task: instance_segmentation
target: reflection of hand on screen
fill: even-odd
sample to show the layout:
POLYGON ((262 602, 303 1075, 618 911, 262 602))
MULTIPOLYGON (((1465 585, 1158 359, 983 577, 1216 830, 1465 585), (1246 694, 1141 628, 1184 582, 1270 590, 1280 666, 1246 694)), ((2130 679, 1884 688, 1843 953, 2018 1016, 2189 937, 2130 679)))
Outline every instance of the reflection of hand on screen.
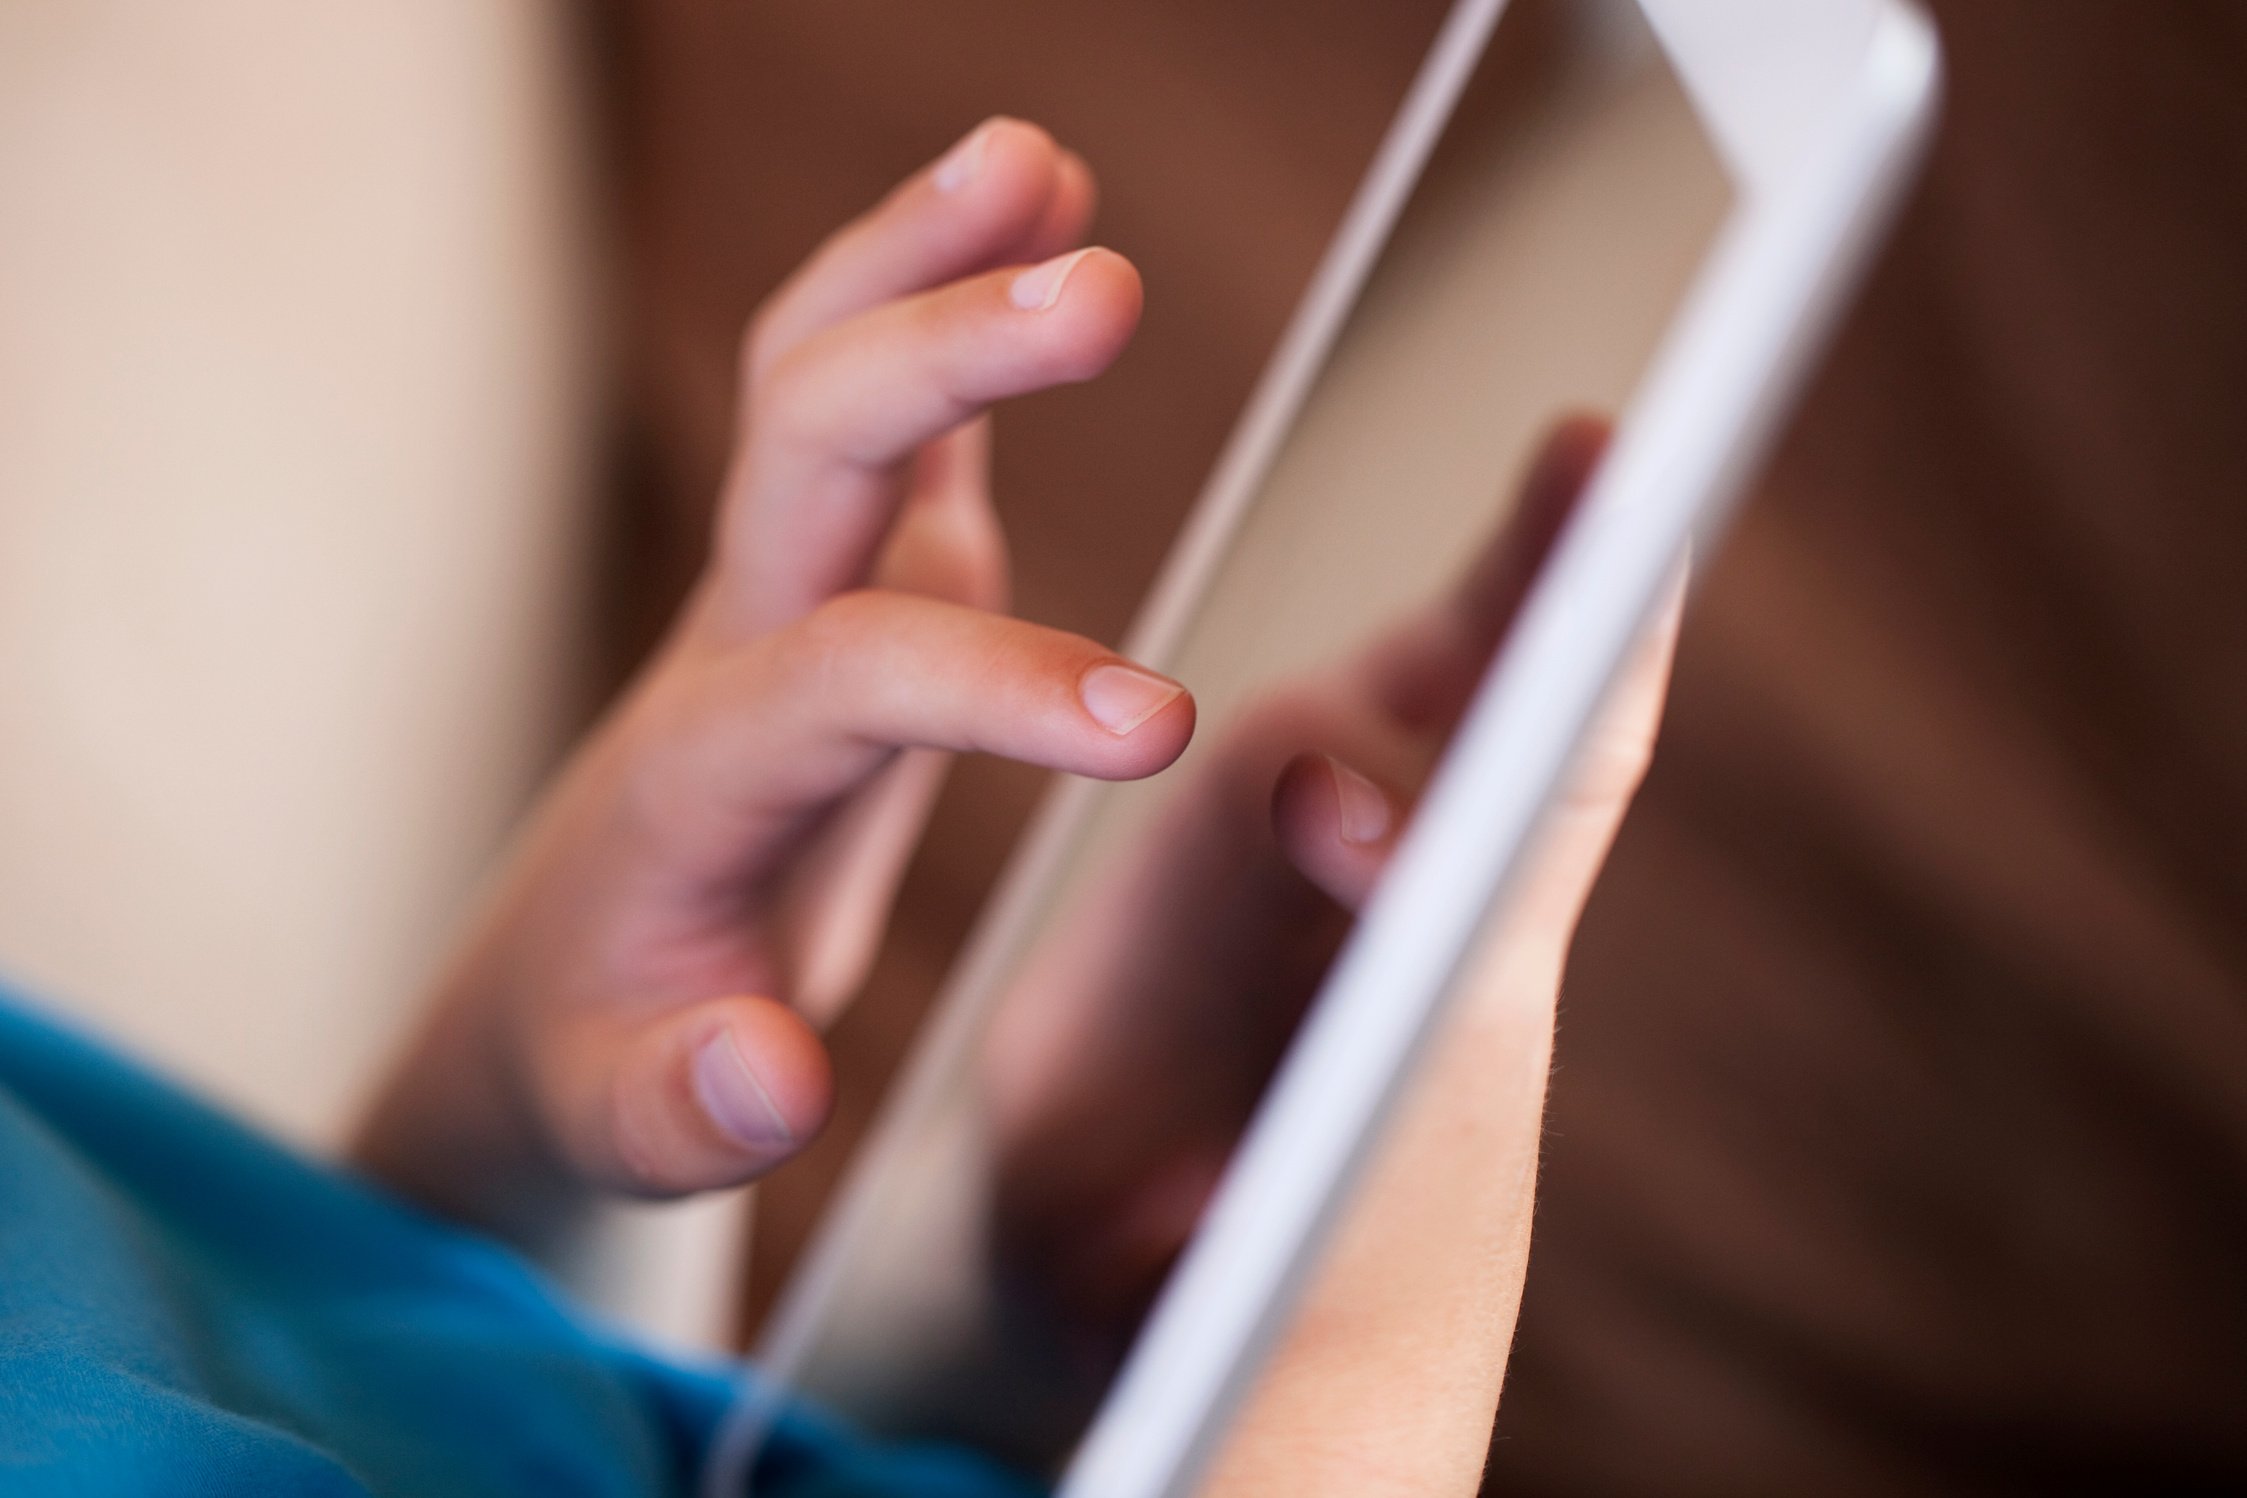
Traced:
POLYGON ((1099 1364, 1118 1356, 1191 1229, 1356 910, 1384 867, 1423 786, 1605 442, 1602 422, 1572 419, 1552 431, 1519 495, 1463 580, 1442 597, 1394 624, 1353 657, 1303 675, 1256 698, 1165 807, 1032 955, 990 1038, 987 1081, 1000 1155, 995 1246, 1009 1290, 1058 1320, 1083 1355, 1099 1364))

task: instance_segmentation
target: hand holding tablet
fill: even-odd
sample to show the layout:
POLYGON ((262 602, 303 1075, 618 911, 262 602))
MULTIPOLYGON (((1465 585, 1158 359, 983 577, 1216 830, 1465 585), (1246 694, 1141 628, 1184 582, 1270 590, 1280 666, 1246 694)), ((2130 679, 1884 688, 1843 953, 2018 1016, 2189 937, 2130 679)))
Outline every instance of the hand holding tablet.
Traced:
POLYGON ((1192 1491, 1216 1461, 1247 1490, 1307 1491, 1289 1453, 1316 1436, 1327 1472, 1398 1456, 1383 1433, 1430 1421, 1461 1426, 1428 1448, 1454 1462, 1488 1426, 1519 1278, 1552 993, 1566 933, 1643 757, 1658 689, 1639 678, 1610 737, 1593 726, 1695 537, 1706 543, 1779 420, 1899 188, 1934 99, 1935 49, 1922 18, 1898 0, 1460 0, 1126 649, 1194 692, 1201 726, 1175 768, 1136 785, 1062 784, 1025 840, 864 1157, 778 1311, 763 1352, 776 1381, 742 1403, 709 1490, 737 1482, 780 1398, 808 1395, 885 1437, 970 1446, 1073 1498, 1149 1498, 1192 1491), (1605 456, 1571 463, 1573 507, 1550 505, 1537 456, 1571 412, 1614 413, 1605 456), (1358 1177, 1377 1155, 1388 1163, 1336 1239, 1358 1177), (1429 1048, 1451 999, 1465 1042, 1429 1048), (1561 509, 1544 546, 1504 547, 1561 509), (1260 1385, 1300 1306, 1310 1318, 1260 1385))
MULTIPOLYGON (((1376 885, 1432 769, 1605 442, 1603 424, 1578 418, 1553 431, 1516 502, 1459 577, 1334 659, 1276 684, 1241 709, 1220 741, 1207 744, 1161 814, 1136 830, 1043 936, 992 1021, 981 1076, 996 1160, 992 1223, 993 1265, 1016 1298, 1075 1346, 1082 1362, 1112 1370, 1195 1223, 1355 913, 1376 885)), ((1620 807, 1633 776, 1601 798, 1620 807)))

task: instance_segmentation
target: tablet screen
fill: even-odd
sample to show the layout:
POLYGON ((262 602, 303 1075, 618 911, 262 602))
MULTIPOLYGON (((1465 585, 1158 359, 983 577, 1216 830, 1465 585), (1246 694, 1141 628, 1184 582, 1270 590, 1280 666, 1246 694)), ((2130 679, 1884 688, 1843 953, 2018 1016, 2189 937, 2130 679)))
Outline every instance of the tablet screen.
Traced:
POLYGON ((1201 1212, 1457 717, 1503 641, 1512 612, 1601 447, 1601 422, 1624 409, 1728 210, 1733 193, 1710 137, 1640 11, 1627 0, 1518 0, 1508 9, 1173 655, 1158 662, 1192 687, 1201 713, 1193 746, 1174 768, 1146 783, 1101 788, 992 983, 952 999, 976 1009, 976 1039, 939 1099, 893 1147, 868 1216, 841 1246, 798 1389, 884 1437, 967 1444, 1041 1481, 1059 1475, 1201 1212))

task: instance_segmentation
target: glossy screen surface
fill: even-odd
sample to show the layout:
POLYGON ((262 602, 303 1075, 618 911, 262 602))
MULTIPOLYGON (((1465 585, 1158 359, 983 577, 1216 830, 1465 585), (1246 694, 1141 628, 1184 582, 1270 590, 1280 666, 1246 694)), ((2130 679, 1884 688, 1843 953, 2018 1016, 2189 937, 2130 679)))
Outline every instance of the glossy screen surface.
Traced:
POLYGON ((974 1041, 932 1106, 902 1121, 858 1229, 843 1241, 798 1388, 883 1437, 967 1445, 1039 1481, 1058 1477, 1188 1235, 1461 710, 1503 641, 1510 614, 1600 450, 1600 421, 1621 415, 1730 209, 1733 189, 1676 73, 1628 0, 1521 0, 1509 8, 1175 652, 1163 664, 1193 689, 1201 716, 1193 747, 1152 781, 1098 790, 994 982, 950 997, 976 1013, 974 1041))

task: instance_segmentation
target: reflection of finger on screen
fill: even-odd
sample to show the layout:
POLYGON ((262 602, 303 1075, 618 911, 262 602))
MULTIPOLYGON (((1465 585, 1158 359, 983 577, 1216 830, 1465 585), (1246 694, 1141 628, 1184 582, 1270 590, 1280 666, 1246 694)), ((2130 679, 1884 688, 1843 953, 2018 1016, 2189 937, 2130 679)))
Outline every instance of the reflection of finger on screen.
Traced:
POLYGON ((1295 868, 1337 902, 1354 912, 1365 901, 1388 858, 1403 819, 1397 798, 1368 777, 1330 757, 1309 753, 1292 760, 1282 771, 1273 791, 1272 816, 1275 835, 1295 868))

